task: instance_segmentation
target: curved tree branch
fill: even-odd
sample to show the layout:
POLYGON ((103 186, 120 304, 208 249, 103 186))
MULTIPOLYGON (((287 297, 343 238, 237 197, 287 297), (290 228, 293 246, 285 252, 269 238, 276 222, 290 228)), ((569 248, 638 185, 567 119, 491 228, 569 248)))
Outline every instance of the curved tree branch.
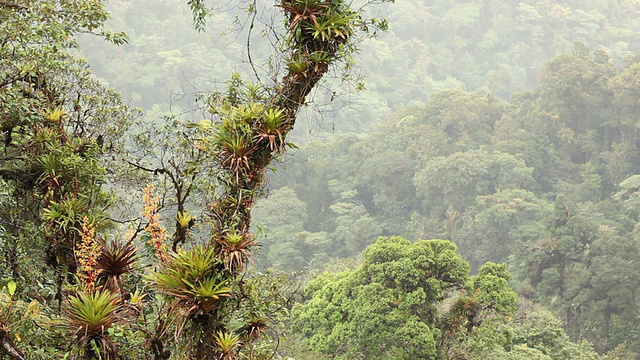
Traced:
POLYGON ((26 360, 24 353, 17 348, 9 336, 9 332, 4 329, 0 329, 0 342, 4 351, 8 354, 11 360, 26 360))

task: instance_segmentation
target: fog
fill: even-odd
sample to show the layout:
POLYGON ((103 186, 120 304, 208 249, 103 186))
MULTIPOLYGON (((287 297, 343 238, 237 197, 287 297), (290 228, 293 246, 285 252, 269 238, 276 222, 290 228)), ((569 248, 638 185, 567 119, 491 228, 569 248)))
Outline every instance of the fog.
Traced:
POLYGON ((101 1, 0 1, 0 212, 0 293, 0 358, 152 359, 563 359, 640 359, 640 225, 640 2, 636 0, 417 0, 357 2, 298 0, 210 3, 199 0, 113 0, 103 3, 110 15, 104 29, 126 33, 127 41, 117 46, 118 34, 103 33, 101 1), (92 321, 85 316, 102 305, 104 317, 92 321), (202 32, 196 20, 207 4, 202 32))

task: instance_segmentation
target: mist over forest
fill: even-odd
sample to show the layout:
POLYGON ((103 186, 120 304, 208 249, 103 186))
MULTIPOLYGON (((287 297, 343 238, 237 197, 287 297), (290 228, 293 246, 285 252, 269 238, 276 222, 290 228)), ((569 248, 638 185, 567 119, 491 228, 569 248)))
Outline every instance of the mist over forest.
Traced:
POLYGON ((0 287, 0 359, 479 359, 500 360, 640 359, 640 52, 640 2, 633 0, 417 0, 360 2, 292 0, 216 3, 199 0, 0 0, 0 287))

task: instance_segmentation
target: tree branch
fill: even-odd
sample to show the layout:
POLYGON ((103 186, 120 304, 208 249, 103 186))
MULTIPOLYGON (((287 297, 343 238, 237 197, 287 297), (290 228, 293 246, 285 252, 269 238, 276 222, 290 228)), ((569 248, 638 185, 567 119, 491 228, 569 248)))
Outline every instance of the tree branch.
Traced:
POLYGON ((24 354, 18 349, 10 338, 8 331, 4 330, 5 329, 0 329, 0 342, 5 352, 9 355, 12 360, 26 360, 24 354))
POLYGON ((21 4, 9 2, 0 0, 0 7, 3 7, 17 9, 27 9, 27 7, 21 4))
POLYGON ((152 169, 143 167, 143 166, 136 163, 134 163, 128 160, 126 160, 127 163, 131 165, 140 170, 142 170, 148 172, 152 172, 154 175, 159 173, 161 174, 163 174, 168 171, 164 168, 160 168, 152 169))

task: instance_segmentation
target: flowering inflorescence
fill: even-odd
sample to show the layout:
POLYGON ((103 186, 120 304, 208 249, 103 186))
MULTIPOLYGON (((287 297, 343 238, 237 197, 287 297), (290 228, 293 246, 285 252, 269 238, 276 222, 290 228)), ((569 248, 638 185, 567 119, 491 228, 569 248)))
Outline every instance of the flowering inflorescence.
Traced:
POLYGON ((153 194, 154 188, 154 184, 150 184, 143 189, 145 207, 142 214, 148 223, 145 230, 149 235, 148 243, 154 248, 159 259, 164 262, 166 258, 166 247, 165 240, 167 235, 167 231, 160 221, 160 214, 158 214, 158 199, 153 194))
POLYGON ((101 247, 95 237, 96 225, 91 224, 86 216, 85 216, 83 220, 81 231, 81 242, 77 244, 75 252, 78 264, 77 274, 82 284, 86 286, 89 290, 93 290, 101 270, 97 266, 97 261, 101 252, 101 247))

